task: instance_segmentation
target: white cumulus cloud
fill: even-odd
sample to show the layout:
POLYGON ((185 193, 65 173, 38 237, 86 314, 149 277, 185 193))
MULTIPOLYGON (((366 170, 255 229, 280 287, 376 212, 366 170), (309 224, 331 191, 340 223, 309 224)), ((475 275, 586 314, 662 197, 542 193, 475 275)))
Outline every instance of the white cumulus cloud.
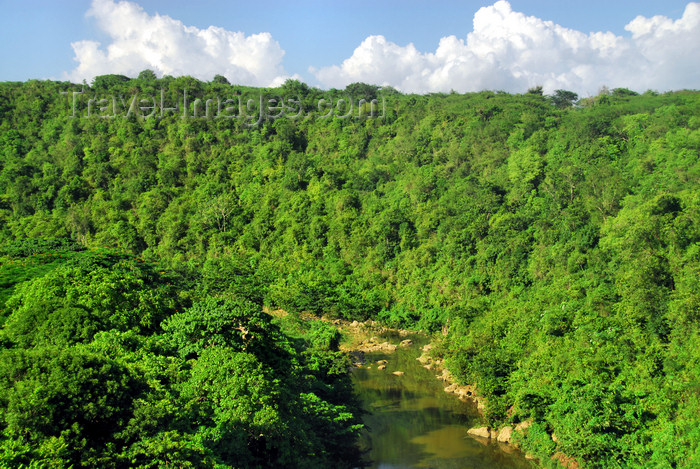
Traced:
POLYGON ((570 89, 582 94, 595 94, 601 86, 624 87, 640 90, 659 89, 699 88, 700 82, 700 65, 694 53, 700 43, 700 3, 688 3, 681 19, 675 20, 659 15, 652 18, 637 17, 625 27, 632 37, 618 36, 610 32, 594 32, 588 34, 512 10, 511 5, 504 0, 477 11, 473 19, 473 30, 463 39, 452 36, 442 38, 435 52, 419 52, 412 43, 405 46, 397 45, 380 35, 367 37, 342 64, 310 70, 324 86, 341 88, 353 82, 363 82, 392 86, 404 92, 444 92, 452 90, 463 92, 489 89, 522 92, 531 87, 541 85, 548 92, 558 89, 570 89))
POLYGON ((232 83, 261 86, 273 86, 283 83, 288 76, 281 63, 285 52, 268 32, 246 36, 243 32, 234 32, 214 26, 204 29, 185 25, 180 21, 164 15, 150 15, 137 4, 129 1, 94 0, 87 15, 94 18, 101 30, 109 36, 111 42, 104 47, 98 42, 87 40, 71 43, 78 66, 65 76, 72 81, 92 80, 95 76, 112 73, 135 76, 144 69, 151 69, 159 75, 190 75, 203 80, 210 80, 217 74, 225 75, 232 83))

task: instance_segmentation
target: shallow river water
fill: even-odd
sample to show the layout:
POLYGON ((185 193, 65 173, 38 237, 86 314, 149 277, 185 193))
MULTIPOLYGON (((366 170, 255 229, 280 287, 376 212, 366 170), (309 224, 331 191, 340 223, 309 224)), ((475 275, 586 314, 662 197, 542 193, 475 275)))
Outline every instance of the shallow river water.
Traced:
POLYGON ((446 469, 467 469, 535 468, 535 464, 525 459, 522 453, 508 445, 489 440, 472 438, 466 434, 467 429, 480 423, 475 403, 460 401, 456 396, 444 392, 442 381, 435 378, 436 371, 424 369, 416 359, 420 353, 420 342, 411 347, 388 354, 374 353, 365 355, 366 365, 353 370, 353 379, 356 392, 360 398, 367 413, 363 418, 366 428, 360 442, 371 468, 390 469, 419 468, 446 469), (388 360, 387 369, 378 371, 377 360, 388 360), (404 371, 404 376, 394 375, 392 371, 404 371))

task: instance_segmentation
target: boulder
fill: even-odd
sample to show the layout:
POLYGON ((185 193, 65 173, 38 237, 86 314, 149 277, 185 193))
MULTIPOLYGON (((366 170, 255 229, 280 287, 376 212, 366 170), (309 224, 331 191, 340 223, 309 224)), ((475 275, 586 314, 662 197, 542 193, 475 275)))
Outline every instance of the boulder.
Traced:
POLYGON ((417 359, 420 363, 425 365, 426 364, 431 362, 431 357, 430 357, 427 355, 424 354, 418 357, 417 358, 417 359))
POLYGON ((467 433, 472 436, 475 436, 483 438, 490 438, 490 431, 489 427, 484 426, 482 427, 475 427, 468 430, 467 433))
POLYGON ((510 426, 504 426, 498 434, 497 439, 498 442, 506 443, 510 443, 511 438, 512 436, 513 428, 510 426))
POLYGON ((396 350, 397 346, 398 345, 387 343, 389 342, 383 342, 380 347, 383 350, 392 352, 396 350))
POLYGON ((386 360, 378 360, 376 363, 379 365, 385 365, 389 362, 386 360))
POLYGON ((366 352, 393 352, 397 349, 397 345, 386 342, 378 343, 376 337, 372 337, 359 344, 356 348, 356 350, 366 352))
POLYGON ((406 339, 402 341, 401 341, 399 345, 402 347, 410 347, 412 344, 413 346, 413 341, 410 339, 406 339))
MULTIPOLYGON (((470 398, 475 398, 474 393, 474 387, 469 385, 460 385, 453 383, 443 389, 446 392, 456 394, 459 398, 463 399, 470 398)), ((436 377, 446 382, 449 382, 449 379, 447 378, 448 374, 438 375, 436 377)))
POLYGON ((386 369, 386 365, 379 365, 378 368, 378 370, 384 370, 386 369))
POLYGON ((516 425, 515 430, 515 431, 520 432, 525 432, 529 427, 532 423, 532 421, 530 420, 526 420, 516 425))
POLYGON ((394 371, 392 374, 399 376, 405 375, 404 374, 404 372, 402 371, 394 371))

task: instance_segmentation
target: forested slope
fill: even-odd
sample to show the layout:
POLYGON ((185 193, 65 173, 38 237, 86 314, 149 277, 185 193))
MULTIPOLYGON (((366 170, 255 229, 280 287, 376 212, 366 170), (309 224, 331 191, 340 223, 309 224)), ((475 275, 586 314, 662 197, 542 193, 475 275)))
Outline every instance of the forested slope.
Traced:
POLYGON ((349 361, 338 348, 339 332, 323 323, 296 329, 294 338, 282 332, 278 323, 262 311, 261 305, 241 294, 210 295, 201 289, 206 283, 199 276, 183 277, 128 253, 111 249, 89 249, 58 239, 11 242, 3 248, 0 267, 0 285, 6 319, 0 337, 3 349, 0 353, 0 467, 82 467, 105 468, 131 467, 250 468, 283 467, 357 467, 360 455, 351 443, 358 436, 360 412, 346 371, 349 361))
MULTIPOLYGON (((164 265, 196 286, 199 295, 242 297, 266 306, 354 319, 378 318, 391 325, 437 331, 447 324, 449 332, 440 347, 453 373, 465 382, 475 384, 488 401, 486 417, 493 424, 534 419, 523 446, 546 460, 557 450, 576 458, 587 467, 692 467, 700 463, 698 322, 700 311, 700 93, 692 92, 636 94, 624 89, 582 100, 574 107, 535 91, 521 95, 490 92, 419 96, 359 85, 323 92, 292 81, 273 91, 231 86, 219 79, 207 84, 188 77, 158 79, 146 76, 131 80, 116 76, 98 77, 91 87, 54 82, 0 83, 0 238, 7 247, 27 238, 66 238, 86 248, 111 246, 164 265), (308 118, 244 119, 195 116, 194 100, 238 98, 296 97, 318 115, 308 118), (378 99, 375 117, 319 117, 318 100, 378 99), (134 111, 131 101, 181 103, 187 88, 189 111, 134 111), (88 97, 96 98, 88 118, 88 97), (79 101, 73 118, 72 97, 79 101)), ((6 332, 19 328, 11 320, 21 302, 14 286, 5 308, 6 332)))

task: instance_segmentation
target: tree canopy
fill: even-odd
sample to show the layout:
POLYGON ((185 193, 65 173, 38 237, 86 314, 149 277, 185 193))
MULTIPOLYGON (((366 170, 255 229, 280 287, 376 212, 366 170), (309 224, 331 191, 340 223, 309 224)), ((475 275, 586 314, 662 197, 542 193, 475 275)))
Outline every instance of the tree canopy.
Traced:
POLYGON ((491 425, 532 421, 523 447, 547 462, 554 452, 563 452, 587 467, 696 467, 700 462, 697 382, 700 371, 698 325, 700 306, 700 93, 692 91, 637 94, 623 88, 582 100, 566 89, 546 97, 538 87, 522 95, 497 92, 408 95, 362 83, 326 92, 291 80, 279 88, 261 89, 202 82, 191 77, 144 77, 132 80, 117 76, 98 77, 92 86, 44 81, 0 84, 0 308, 4 322, 0 363, 3 464, 150 465, 353 466, 342 442, 356 434, 357 419, 332 330, 312 330, 303 340, 289 337, 261 312, 263 307, 354 320, 377 319, 387 325, 448 332, 435 349, 461 383, 475 384, 486 401, 485 417, 491 425), (88 408, 115 430, 88 439, 81 411, 88 408), (336 105, 374 96, 385 106, 373 116, 336 105), (258 106, 285 99, 288 117, 260 118, 258 106), (51 407, 56 399, 67 402, 41 417, 30 409, 51 407), (220 99, 231 117, 215 116, 220 99), (72 372, 88 362, 96 372, 72 372), (104 373, 104 382, 96 383, 92 373, 104 373), (281 379, 279 369, 293 370, 281 379))

